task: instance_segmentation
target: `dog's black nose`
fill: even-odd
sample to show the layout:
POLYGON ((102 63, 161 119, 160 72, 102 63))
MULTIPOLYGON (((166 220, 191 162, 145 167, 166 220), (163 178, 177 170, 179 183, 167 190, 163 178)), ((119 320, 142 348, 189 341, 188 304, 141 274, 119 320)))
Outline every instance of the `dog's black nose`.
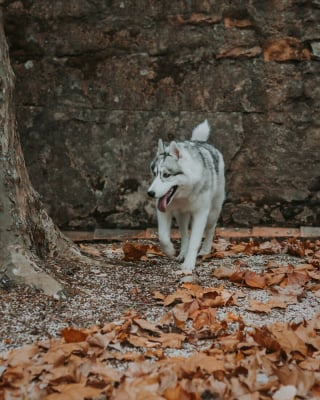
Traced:
POLYGON ((148 190, 148 195, 153 198, 155 197, 155 192, 151 190, 149 192, 148 190))

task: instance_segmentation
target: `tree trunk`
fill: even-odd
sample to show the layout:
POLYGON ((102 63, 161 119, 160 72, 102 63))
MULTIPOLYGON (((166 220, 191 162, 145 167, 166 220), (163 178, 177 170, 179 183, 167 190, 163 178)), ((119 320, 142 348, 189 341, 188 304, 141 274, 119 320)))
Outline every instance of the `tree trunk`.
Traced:
POLYGON ((16 127, 13 96, 14 82, 14 74, 10 65, 9 54, 3 27, 2 9, 0 12, 0 129, 0 285, 5 286, 15 283, 29 285, 42 290, 47 294, 59 297, 64 291, 62 284, 41 269, 45 259, 56 255, 63 256, 79 256, 78 250, 57 228, 44 210, 37 194, 30 183, 16 127))

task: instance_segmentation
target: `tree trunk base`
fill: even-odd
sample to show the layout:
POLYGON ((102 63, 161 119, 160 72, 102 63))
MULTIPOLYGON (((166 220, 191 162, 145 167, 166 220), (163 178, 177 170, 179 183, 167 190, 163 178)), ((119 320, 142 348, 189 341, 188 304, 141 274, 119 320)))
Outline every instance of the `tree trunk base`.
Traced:
POLYGON ((0 271, 2 284, 7 285, 13 282, 17 284, 29 286, 42 291, 45 294, 53 297, 59 299, 66 296, 63 285, 54 278, 39 268, 40 263, 33 254, 21 246, 15 245, 8 247, 8 250, 7 262, 1 267, 2 271, 0 271))

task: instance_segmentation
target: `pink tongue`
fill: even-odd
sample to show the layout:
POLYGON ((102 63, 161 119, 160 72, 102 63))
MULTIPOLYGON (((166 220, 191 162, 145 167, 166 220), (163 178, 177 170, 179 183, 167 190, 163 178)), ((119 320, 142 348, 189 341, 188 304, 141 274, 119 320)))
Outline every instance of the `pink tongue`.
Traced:
POLYGON ((164 212, 166 212, 165 211, 167 207, 167 201, 170 196, 171 192, 171 190, 169 190, 166 194, 159 199, 157 208, 158 206, 159 211, 164 212))

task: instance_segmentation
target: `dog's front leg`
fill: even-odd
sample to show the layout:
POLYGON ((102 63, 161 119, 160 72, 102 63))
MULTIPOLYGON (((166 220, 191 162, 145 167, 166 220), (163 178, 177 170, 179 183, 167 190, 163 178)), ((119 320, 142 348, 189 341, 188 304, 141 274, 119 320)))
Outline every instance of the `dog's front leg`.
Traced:
POLYGON ((181 246, 179 255, 176 257, 177 261, 182 262, 183 262, 186 256, 188 248, 189 238, 189 234, 188 232, 190 220, 190 214, 188 213, 177 213, 175 216, 179 227, 181 238, 181 246))
POLYGON ((192 228, 187 252, 184 263, 182 265, 182 271, 186 273, 191 273, 195 267, 196 259, 206 225, 209 211, 208 210, 204 211, 202 210, 196 212, 193 216, 192 228))
POLYGON ((157 210, 158 226, 158 233, 160 245, 162 249, 167 256, 172 257, 175 255, 175 250, 170 238, 170 231, 171 227, 172 217, 171 213, 163 212, 157 210))

